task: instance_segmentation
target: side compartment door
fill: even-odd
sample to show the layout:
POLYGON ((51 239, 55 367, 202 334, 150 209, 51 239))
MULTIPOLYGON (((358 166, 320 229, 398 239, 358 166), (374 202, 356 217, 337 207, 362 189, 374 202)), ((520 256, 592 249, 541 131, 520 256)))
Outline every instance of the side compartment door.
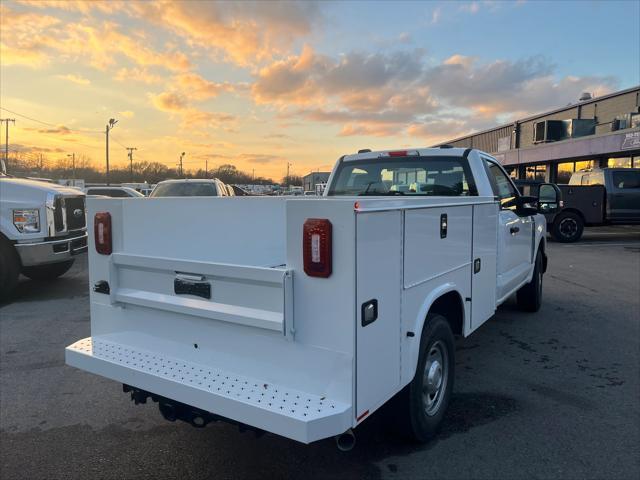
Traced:
POLYGON ((356 419, 363 417, 367 411, 373 411, 398 390, 400 379, 400 308, 402 253, 402 215, 400 211, 357 213, 356 234, 357 283, 356 288, 356 360, 357 364, 356 419))
POLYGON ((497 267, 497 257, 498 241, 497 237, 498 221, 498 205, 494 204, 474 205, 473 210, 472 283, 472 306, 470 331, 475 330, 493 315, 496 309, 497 267))

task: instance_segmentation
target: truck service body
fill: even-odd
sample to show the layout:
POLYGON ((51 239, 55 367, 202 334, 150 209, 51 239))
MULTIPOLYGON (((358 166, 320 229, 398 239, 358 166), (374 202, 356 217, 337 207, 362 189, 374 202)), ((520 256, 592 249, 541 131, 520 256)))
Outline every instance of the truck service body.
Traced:
POLYGON ((212 420, 226 420, 307 443, 350 431, 397 394, 420 384, 426 415, 441 418, 452 386, 454 361, 451 334, 469 335, 492 316, 497 306, 515 292, 528 310, 538 308, 545 262, 545 218, 530 208, 510 208, 521 197, 495 159, 477 150, 449 149, 422 149, 406 152, 369 152, 342 157, 336 164, 323 197, 169 198, 147 199, 89 199, 90 238, 91 336, 66 347, 66 363, 123 383, 136 402, 152 397, 168 420, 179 418, 199 427, 212 420), (373 192, 371 180, 358 196, 341 193, 340 188, 393 165, 397 161, 416 166, 416 177, 405 195, 408 168, 384 174, 386 194, 373 192), (466 191, 458 195, 410 195, 415 191, 428 191, 432 179, 463 178, 455 187, 466 191), (430 162, 442 162, 436 173, 417 171, 430 162))

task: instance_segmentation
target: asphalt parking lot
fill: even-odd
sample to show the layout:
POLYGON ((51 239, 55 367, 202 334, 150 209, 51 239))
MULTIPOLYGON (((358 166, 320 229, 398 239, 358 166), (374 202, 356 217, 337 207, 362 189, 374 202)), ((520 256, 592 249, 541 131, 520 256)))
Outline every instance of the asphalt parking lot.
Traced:
POLYGON ((588 230, 581 243, 568 245, 549 243, 549 270, 545 276, 543 308, 536 314, 523 314, 509 301, 474 335, 458 342, 455 394, 440 435, 428 445, 407 445, 386 435, 380 416, 373 415, 358 431, 357 447, 349 453, 339 452, 331 439, 307 446, 268 434, 258 439, 229 425, 213 424, 202 430, 163 420, 154 404, 134 406, 119 384, 64 365, 64 346, 90 334, 86 258, 81 258, 67 275, 52 284, 39 284, 22 278, 14 302, 0 307, 0 479, 148 478, 455 478, 551 478, 640 479, 640 228, 601 228, 588 230))

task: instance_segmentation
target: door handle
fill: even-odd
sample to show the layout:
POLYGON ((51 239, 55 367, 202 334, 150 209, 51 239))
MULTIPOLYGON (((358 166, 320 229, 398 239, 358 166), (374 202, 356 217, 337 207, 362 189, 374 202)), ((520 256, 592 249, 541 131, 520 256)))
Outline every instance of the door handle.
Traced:
POLYGON ((520 230, 520 228, 516 226, 517 227, 511 227, 510 230, 511 235, 513 235, 517 234, 520 230))

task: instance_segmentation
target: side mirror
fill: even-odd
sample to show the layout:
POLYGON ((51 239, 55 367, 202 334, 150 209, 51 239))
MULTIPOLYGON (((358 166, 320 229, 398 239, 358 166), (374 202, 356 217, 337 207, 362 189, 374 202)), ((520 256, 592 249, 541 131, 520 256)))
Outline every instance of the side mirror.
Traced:
POLYGON ((539 213, 546 214, 555 213, 562 208, 562 193, 557 185, 549 183, 543 183, 539 185, 538 205, 537 209, 539 213))
POLYGON ((514 202, 516 209, 516 214, 520 216, 525 216, 534 215, 538 212, 537 201, 538 203, 538 198, 531 196, 522 195, 514 198, 514 202))

